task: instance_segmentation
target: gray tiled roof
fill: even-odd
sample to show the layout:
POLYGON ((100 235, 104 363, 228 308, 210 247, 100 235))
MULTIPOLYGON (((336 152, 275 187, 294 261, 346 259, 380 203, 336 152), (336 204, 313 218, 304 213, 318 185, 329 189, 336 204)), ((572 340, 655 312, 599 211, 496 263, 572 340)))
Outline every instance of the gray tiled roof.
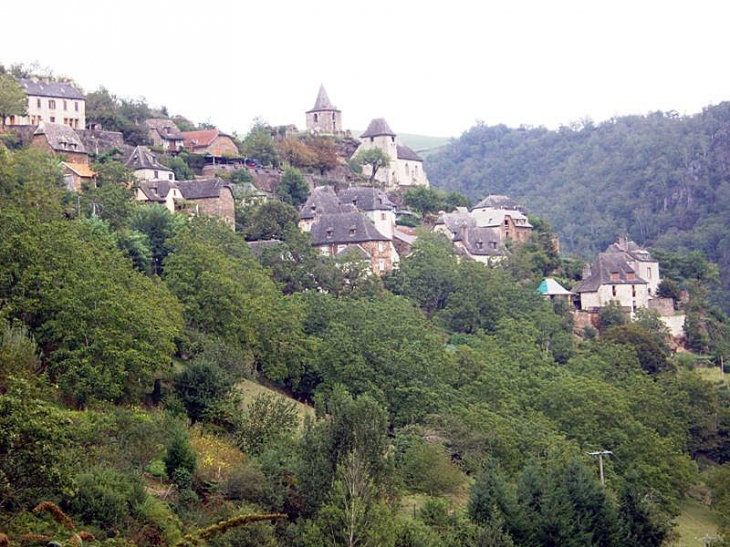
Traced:
POLYGON ((371 257, 368 253, 362 246, 357 244, 353 245, 348 245, 343 249, 335 254, 340 257, 352 257, 367 261, 371 261, 371 257))
POLYGON ((155 154, 150 151, 146 146, 137 146, 132 152, 130 156, 125 163, 126 167, 136 170, 141 169, 148 169, 172 172, 172 170, 158 162, 155 154))
POLYGON ((489 195, 472 208, 474 209, 481 208, 506 209, 516 210, 526 214, 524 207, 509 197, 502 195, 489 195))
POLYGON ((620 252, 624 252, 634 259, 641 262, 655 262, 655 260, 647 250, 641 247, 633 241, 629 240, 627 236, 623 236, 618 239, 618 241, 610 245, 605 252, 611 253, 620 252))
POLYGON ((359 209, 364 211, 387 210, 393 210, 395 205, 382 190, 372 187, 359 187, 355 186, 341 190, 337 197, 340 203, 344 204, 351 203, 359 209))
POLYGON ((340 201, 331 186, 320 186, 313 190, 305 203, 301 208, 299 218, 302 219, 308 219, 315 218, 316 215, 321 214, 335 213, 340 211, 340 201))
POLYGON ((336 107, 332 104, 327 94, 323 85, 321 85, 316 99, 314 107, 308 112, 325 111, 337 111, 336 107))
POLYGON ((78 134, 68 125, 46 122, 41 122, 35 131, 33 135, 45 135, 47 141, 54 151, 61 152, 66 152, 87 153, 82 141, 78 134))
POLYGON ((221 196, 221 191, 225 188, 229 188, 228 184, 220 178, 185 181, 176 181, 176 185, 185 199, 194 199, 217 198, 221 196))
POLYGON ((371 241, 389 241, 389 239, 378 231, 370 220, 361 213, 356 211, 346 213, 324 214, 313 224, 311 229, 312 243, 318 246, 332 244, 350 244, 371 241))
POLYGON ((386 135, 395 137, 396 135, 392 130, 387 123, 384 118, 376 118, 371 121, 366 131, 360 135, 361 138, 370 137, 381 136, 386 135))
POLYGON ((405 145, 399 144, 397 146, 397 155, 398 159, 408 160, 413 161, 424 161, 414 150, 405 145))
POLYGON ((620 252, 608 252, 599 254, 596 260, 591 266, 591 273, 588 277, 577 284, 573 289, 574 293, 594 292, 598 290, 600 286, 605 285, 627 284, 634 285, 647 284, 647 282, 639 277, 629 263, 630 258, 626 253, 620 252), (616 279, 612 278, 612 274, 616 274, 616 279))
POLYGON ((144 121, 148 128, 157 130, 161 138, 168 140, 184 140, 182 133, 172 120, 166 119, 148 119, 144 121))
POLYGON ((160 202, 164 202, 171 188, 175 183, 163 180, 157 181, 141 181, 138 183, 138 187, 150 201, 160 202))
POLYGON ((484 227, 463 227, 454 239, 454 242, 461 242, 471 255, 484 256, 501 256, 505 254, 504 250, 501 245, 501 235, 498 228, 484 227))
POLYGON ((22 78, 19 83, 28 95, 56 98, 61 98, 77 100, 85 100, 84 95, 75 87, 72 84, 52 81, 47 82, 32 78, 22 78))

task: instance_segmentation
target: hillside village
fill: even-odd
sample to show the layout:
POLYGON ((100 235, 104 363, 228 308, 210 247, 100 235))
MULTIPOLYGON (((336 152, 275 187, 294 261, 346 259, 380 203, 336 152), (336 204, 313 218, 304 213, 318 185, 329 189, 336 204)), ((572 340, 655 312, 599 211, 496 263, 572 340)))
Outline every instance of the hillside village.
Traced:
POLYGON ((0 95, 11 77, 23 107, 5 113, 0 134, 0 547, 29 545, 345 547, 564 547, 685 547, 697 538, 693 518, 719 541, 730 529, 730 393, 725 379, 730 321, 707 295, 715 288, 715 266, 700 256, 641 246, 625 233, 593 256, 569 257, 547 219, 532 214, 532 204, 498 192, 486 192, 473 203, 460 193, 443 191, 425 159, 378 116, 359 135, 348 129, 346 115, 320 86, 313 103, 302 97, 301 123, 272 127, 258 119, 246 135, 230 134, 139 101, 119 99, 105 89, 84 93, 74 82, 0 71, 0 95))
MULTIPOLYGON (((233 229, 235 225, 236 182, 231 182, 231 175, 241 170, 251 177, 244 200, 255 194, 258 202, 276 198, 275 191, 281 175, 279 168, 242 156, 237 139, 214 128, 181 131, 173 118, 149 118, 142 122, 150 145, 131 146, 119 132, 104 130, 100 123, 91 123, 87 129, 85 96, 72 84, 24 77, 18 81, 27 95, 27 114, 7 116, 4 124, 35 146, 60 157, 68 189, 79 193, 97 184, 89 157, 114 151, 135 177, 134 198, 140 202, 163 204, 169 211, 219 217, 233 229), (160 160, 184 153, 200 158, 194 180, 176 180, 174 171, 160 160)), ((346 255, 368 261, 373 272, 379 276, 398 267, 401 254, 408 254, 417 237, 413 228, 397 225, 397 217, 408 212, 402 197, 410 187, 430 187, 421 156, 400 141, 385 119, 376 117, 356 140, 343 123, 342 111, 334 106, 322 84, 311 109, 305 112, 305 137, 339 143, 327 177, 311 175, 306 179, 312 193, 300 209, 300 230, 311 234, 312 245, 328 256, 339 257, 346 255), (374 149, 384 152, 390 162, 374 172, 372 165, 363 165, 362 179, 345 167, 359 153, 374 149), (362 185, 372 175, 369 185, 362 185)), ((675 337, 681 337, 684 316, 675 314, 675 304, 658 297, 659 267, 647 251, 624 239, 600 253, 593 264, 586 264, 581 281, 570 291, 552 281, 545 297, 566 299, 575 307, 578 326, 597 326, 598 311, 612 301, 632 315, 639 307, 659 311, 675 337)), ((461 257, 494 266, 510 253, 509 248, 529 241, 532 228, 525 207, 505 196, 489 195, 471 208, 460 206, 437 215, 431 229, 448 237, 461 257)), ((296 139, 299 133, 294 125, 283 128, 288 139, 296 139)))

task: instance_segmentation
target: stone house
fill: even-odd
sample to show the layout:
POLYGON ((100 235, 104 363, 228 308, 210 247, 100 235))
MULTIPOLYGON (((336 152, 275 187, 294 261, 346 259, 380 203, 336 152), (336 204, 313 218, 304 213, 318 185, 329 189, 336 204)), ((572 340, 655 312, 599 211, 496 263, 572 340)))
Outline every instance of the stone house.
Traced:
POLYGON ((56 123, 41 122, 35 130, 31 142, 32 146, 61 157, 68 163, 88 165, 88 157, 86 150, 80 137, 70 126, 56 123))
POLYGON ((505 196, 490 195, 470 210, 464 207, 457 207, 453 212, 441 214, 434 227, 434 231, 442 233, 452 240, 462 255, 484 263, 491 264, 497 262, 507 255, 506 242, 523 243, 528 241, 533 229, 522 206, 505 196))
POLYGON ((377 189, 357 187, 345 189, 338 196, 330 186, 323 186, 314 189, 306 202, 300 209, 299 224, 301 230, 312 234, 312 243, 324 254, 332 257, 345 255, 358 257, 368 260, 374 273, 381 275, 397 266, 399 259, 393 240, 395 215, 394 206, 383 192, 377 189))
POLYGON ((184 147, 192 153, 203 155, 209 155, 214 157, 235 156, 239 155, 238 147, 232 137, 215 129, 204 130, 185 132, 180 133, 184 139, 184 147))
POLYGON ((633 313, 639 308, 647 308, 649 304, 649 283, 639 276, 636 270, 630 263, 625 253, 611 252, 605 252, 599 254, 596 260, 585 269, 582 281, 573 287, 572 291, 579 296, 579 310, 595 311, 605 306, 610 302, 617 302, 625 309, 633 313))
POLYGON ((395 250, 392 241, 377 230, 370 220, 352 206, 348 212, 321 215, 313 224, 311 230, 312 244, 320 250, 324 255, 332 257, 348 255, 352 256, 353 250, 360 258, 370 261, 372 271, 376 274, 381 275, 391 270, 397 262, 395 250))
MULTIPOLYGON (((408 147, 398 142, 397 136, 383 118, 376 118, 371 121, 366 131, 360 135, 361 143, 356 153, 371 148, 379 148, 385 152, 391 160, 389 166, 380 168, 376 174, 375 179, 387 187, 410 186, 429 186, 429 182, 423 168, 423 160, 417 153, 408 147)), ((364 166, 364 174, 369 175, 371 170, 368 166, 364 166)))
POLYGON ((344 133, 342 122, 341 111, 332 104, 325 90, 323 85, 321 85, 313 108, 306 112, 306 128, 308 133, 315 134, 329 134, 338 135, 344 133))
POLYGON ((627 261, 636 271, 638 276, 647 281, 649 297, 653 298, 656 297, 660 280, 659 265, 658 261, 653 258, 647 250, 642 248, 625 235, 618 238, 616 243, 609 246, 606 251, 610 253, 624 253, 627 261))
POLYGON ((92 170, 88 164, 68 162, 62 162, 63 174, 65 184, 67 189, 79 193, 83 190, 96 187, 96 173, 92 170))
POLYGON ((144 121, 148 129, 148 135, 153 146, 161 147, 165 152, 174 153, 181 151, 184 147, 184 136, 177 126, 172 120, 166 119, 149 119, 144 121))
POLYGON ((9 116, 6 120, 6 125, 37 125, 42 122, 62 124, 75 129, 86 129, 85 108, 85 97, 76 87, 69 83, 53 81, 49 79, 24 78, 19 80, 20 86, 24 89, 28 102, 26 116, 9 116))
POLYGON ((151 180, 140 181, 135 190, 135 197, 138 201, 162 204, 172 212, 185 212, 195 216, 202 215, 218 217, 228 224, 231 228, 235 230, 234 198, 231 188, 226 182, 219 178, 210 179, 183 181, 151 180))
POLYGON ((157 160, 157 156, 144 146, 138 146, 132 150, 129 157, 124 164, 128 169, 133 170, 135 177, 141 181, 154 181, 158 180, 173 181, 175 180, 174 172, 169 168, 161 164, 157 160))

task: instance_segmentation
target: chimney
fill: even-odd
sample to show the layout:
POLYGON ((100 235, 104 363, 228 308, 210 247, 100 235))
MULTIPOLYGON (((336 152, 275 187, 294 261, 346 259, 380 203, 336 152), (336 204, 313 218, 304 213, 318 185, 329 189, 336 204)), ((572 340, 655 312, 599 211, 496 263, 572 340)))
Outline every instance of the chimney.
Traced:
POLYGON ((592 274, 591 264, 589 263, 584 263, 582 273, 582 279, 584 280, 589 278, 592 274))

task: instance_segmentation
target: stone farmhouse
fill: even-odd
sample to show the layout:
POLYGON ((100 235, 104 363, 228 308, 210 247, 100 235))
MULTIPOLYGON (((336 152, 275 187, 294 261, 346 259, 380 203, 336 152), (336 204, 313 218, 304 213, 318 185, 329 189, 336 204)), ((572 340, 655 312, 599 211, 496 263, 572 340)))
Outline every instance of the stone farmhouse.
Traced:
POLYGON ((184 147, 192 153, 212 156, 216 158, 221 158, 227 156, 238 156, 239 153, 238 148, 231 136, 223 133, 216 129, 185 132, 180 133, 184 139, 184 147))
POLYGON ((19 79, 20 86, 24 89, 28 99, 27 116, 10 116, 6 118, 6 125, 37 125, 43 122, 61 124, 77 129, 86 129, 85 106, 85 97, 76 87, 69 83, 52 81, 48 79, 28 78, 19 79))
POLYGON ((507 255, 506 242, 524 243, 528 241, 532 232, 532 226, 527 218, 525 209, 516 202, 505 196, 489 195, 470 210, 464 207, 457 207, 455 211, 441 214, 435 225, 434 230, 447 236, 463 256, 487 264, 497 263, 507 255))
POLYGON ((153 146, 161 147, 165 152, 174 154, 183 150, 185 138, 177 126, 172 120, 166 119, 149 119, 144 122, 148 129, 148 135, 153 146))
MULTIPOLYGON (((375 179, 387 187, 392 188, 400 186, 429 186, 429 182, 423 168, 423 160, 415 151, 398 141, 397 136, 383 118, 376 118, 371 121, 366 131, 360 135, 361 143, 356 153, 362 150, 373 148, 379 148, 385 152, 391 160, 389 165, 378 170, 376 174, 375 179)), ((370 167, 364 166, 364 174, 369 175, 370 167)))
POLYGON ((231 187, 220 178, 184 181, 164 180, 146 180, 139 182, 135 190, 135 197, 139 202, 158 203, 163 205, 172 212, 186 212, 191 215, 196 216, 202 215, 217 217, 221 219, 229 225, 231 229, 235 229, 234 198, 231 187))
POLYGON ((332 105, 323 85, 321 85, 313 108, 306 112, 306 128, 308 133, 315 134, 325 134, 338 135, 343 134, 342 115, 341 111, 332 105))
POLYGON ((68 163, 88 165, 88 156, 86 150, 80 137, 70 126, 61 124, 53 123, 41 122, 33 133, 31 144, 35 147, 55 155, 60 156, 68 163))
POLYGON ((141 181, 154 181, 159 180, 174 181, 175 177, 174 172, 169 168, 159 163, 156 155, 144 146, 138 146, 132 150, 129 157, 125 162, 124 166, 133 171, 136 178, 141 181))
POLYGON ((314 189, 300 211, 299 222, 300 230, 311 233, 312 245, 316 247, 326 256, 335 257, 353 256, 370 262, 372 270, 375 274, 381 275, 397 266, 399 259, 393 241, 395 222, 395 206, 382 191, 374 188, 354 187, 343 190, 338 196, 330 186, 323 186, 314 189))
POLYGON ((605 252, 599 254, 595 261, 585 267, 582 280, 572 289, 579 297, 578 306, 580 310, 593 311, 598 310, 613 301, 618 303, 626 310, 633 313, 639 308, 647 308, 651 306, 651 301, 656 298, 660 278, 658 262, 651 257, 650 253, 624 236, 615 243, 609 246, 605 252))

